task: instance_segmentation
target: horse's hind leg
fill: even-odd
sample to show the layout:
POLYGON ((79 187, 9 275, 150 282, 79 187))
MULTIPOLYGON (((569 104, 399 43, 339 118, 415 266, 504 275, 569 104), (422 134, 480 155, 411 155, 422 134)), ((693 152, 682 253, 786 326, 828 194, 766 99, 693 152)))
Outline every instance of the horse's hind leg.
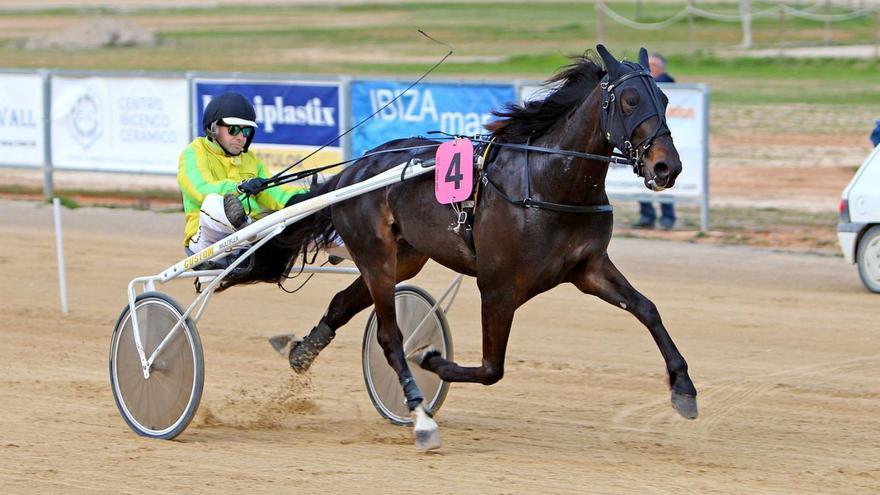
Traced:
POLYGON ((676 347, 663 324, 655 304, 635 290, 609 259, 606 254, 602 259, 590 264, 585 264, 584 269, 573 282, 582 292, 595 295, 612 305, 621 307, 636 316, 649 330, 665 361, 672 391, 671 399, 673 407, 685 418, 692 419, 697 418, 696 390, 689 376, 687 363, 676 347))
MULTIPOLYGON (((368 287, 360 275, 353 283, 333 297, 324 315, 318 323, 305 338, 291 346, 286 350, 291 368, 298 373, 306 372, 317 355, 334 339, 336 330, 346 324, 357 314, 371 305, 372 300, 368 287)), ((399 246, 396 278, 397 282, 409 279, 416 275, 426 263, 428 258, 405 244, 399 246)), ((274 348, 281 348, 280 352, 284 353, 284 343, 274 342, 270 339, 274 348)), ((277 336, 272 339, 283 339, 285 336, 277 336)), ((288 341, 292 336, 286 336, 288 341)))
POLYGON ((326 312, 317 325, 300 341, 293 341, 291 334, 272 337, 269 342, 282 354, 286 353, 291 367, 296 373, 303 373, 308 370, 310 366, 319 353, 334 339, 336 330, 345 324, 358 313, 369 306, 372 302, 369 291, 361 276, 346 288, 335 295, 331 301, 326 312))

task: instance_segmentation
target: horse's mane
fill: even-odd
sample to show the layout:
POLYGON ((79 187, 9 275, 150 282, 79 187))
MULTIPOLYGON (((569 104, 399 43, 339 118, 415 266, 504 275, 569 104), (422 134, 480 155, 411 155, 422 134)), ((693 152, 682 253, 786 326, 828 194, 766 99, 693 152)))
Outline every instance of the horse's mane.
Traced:
POLYGON ((592 51, 588 51, 583 55, 572 57, 574 61, 542 84, 546 87, 559 84, 558 88, 549 93, 543 100, 529 101, 522 105, 512 103, 506 105, 504 110, 492 112, 501 119, 485 125, 494 137, 510 142, 525 142, 529 137, 533 139, 542 135, 562 116, 583 100, 599 83, 606 73, 592 51))

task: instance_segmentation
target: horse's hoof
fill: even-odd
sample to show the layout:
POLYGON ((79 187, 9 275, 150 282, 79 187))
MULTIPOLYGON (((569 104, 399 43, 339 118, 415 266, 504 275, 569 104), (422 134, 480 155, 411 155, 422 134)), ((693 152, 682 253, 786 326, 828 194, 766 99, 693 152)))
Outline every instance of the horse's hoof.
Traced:
POLYGON ((674 409, 683 417, 687 419, 696 419, 698 416, 698 410, 695 396, 683 394, 673 391, 672 390, 671 398, 671 402, 674 409))
POLYGON ((284 357, 288 357, 291 349, 296 341, 296 337, 295 334, 281 334, 269 338, 268 340, 273 349, 284 357))
POLYGON ((435 421, 427 414, 422 405, 418 405, 412 412, 414 423, 415 446, 418 451, 426 451, 438 449, 441 445, 439 427, 435 421))
POLYGON ((407 359, 421 367, 427 369, 426 364, 429 359, 435 356, 441 356, 441 352, 433 346, 429 345, 414 350, 407 354, 407 359))
POLYGON ((415 446, 418 451, 428 451, 437 449, 441 447, 441 443, 439 429, 432 430, 415 430, 415 446))
POLYGON ((303 374, 307 372, 315 358, 317 357, 317 353, 310 346, 304 345, 304 341, 300 340, 292 340, 288 356, 288 360, 292 370, 298 374, 303 374))

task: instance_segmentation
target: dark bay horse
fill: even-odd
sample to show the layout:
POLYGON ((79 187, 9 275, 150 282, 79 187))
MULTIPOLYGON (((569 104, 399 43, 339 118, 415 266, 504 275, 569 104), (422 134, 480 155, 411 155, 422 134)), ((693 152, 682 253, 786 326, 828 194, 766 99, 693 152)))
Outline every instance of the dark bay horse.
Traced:
MULTIPOLYGON (((612 216, 604 185, 609 162, 554 152, 525 151, 522 145, 610 156, 615 146, 629 157, 648 188, 658 191, 672 186, 681 169, 681 162, 665 122, 666 99, 647 71, 647 51, 641 49, 638 63, 616 60, 602 45, 596 47, 605 68, 589 56, 582 56, 547 82, 560 85, 542 101, 509 106, 489 128, 496 141, 494 157, 484 168, 492 185, 482 186, 473 224, 473 248, 449 228, 457 218, 450 206, 438 204, 434 198, 432 177, 425 175, 347 200, 289 227, 276 244, 267 244, 258 254, 252 274, 232 280, 226 285, 256 281, 277 281, 290 270, 299 254, 328 241, 334 230, 341 236, 362 276, 333 298, 320 324, 290 352, 291 367, 302 372, 345 322, 373 303, 379 322, 379 341, 392 368, 398 375, 415 422, 417 448, 439 447, 438 427, 421 407, 422 395, 411 375, 407 359, 451 382, 495 383, 503 377, 506 347, 515 310, 528 300, 565 282, 633 314, 648 329, 664 359, 670 383, 672 405, 685 418, 697 417, 696 390, 688 374, 687 364, 670 337, 654 304, 633 288, 608 257, 607 250, 612 232, 612 216), (476 277, 482 304, 483 356, 479 366, 467 367, 448 361, 430 348, 406 357, 395 313, 394 285, 415 276, 429 259, 463 274, 476 277), (527 190, 536 201, 585 208, 587 213, 517 205, 508 200, 524 198, 527 190), (520 143, 520 149, 505 143, 520 143)), ((384 144, 378 150, 409 149, 363 158, 310 193, 310 197, 364 180, 413 157, 432 158, 437 142, 424 139, 405 139, 384 144)))

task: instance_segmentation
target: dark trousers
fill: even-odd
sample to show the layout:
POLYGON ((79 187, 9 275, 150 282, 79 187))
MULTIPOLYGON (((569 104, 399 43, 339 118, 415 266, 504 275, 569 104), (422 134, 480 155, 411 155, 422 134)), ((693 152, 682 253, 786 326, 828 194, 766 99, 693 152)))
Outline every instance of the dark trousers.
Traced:
MULTIPOLYGON (((656 212, 651 202, 639 202, 640 210, 640 219, 649 222, 653 222, 657 219, 656 212)), ((676 219, 674 211, 674 205, 670 202, 660 202, 661 218, 674 223, 676 219)))

